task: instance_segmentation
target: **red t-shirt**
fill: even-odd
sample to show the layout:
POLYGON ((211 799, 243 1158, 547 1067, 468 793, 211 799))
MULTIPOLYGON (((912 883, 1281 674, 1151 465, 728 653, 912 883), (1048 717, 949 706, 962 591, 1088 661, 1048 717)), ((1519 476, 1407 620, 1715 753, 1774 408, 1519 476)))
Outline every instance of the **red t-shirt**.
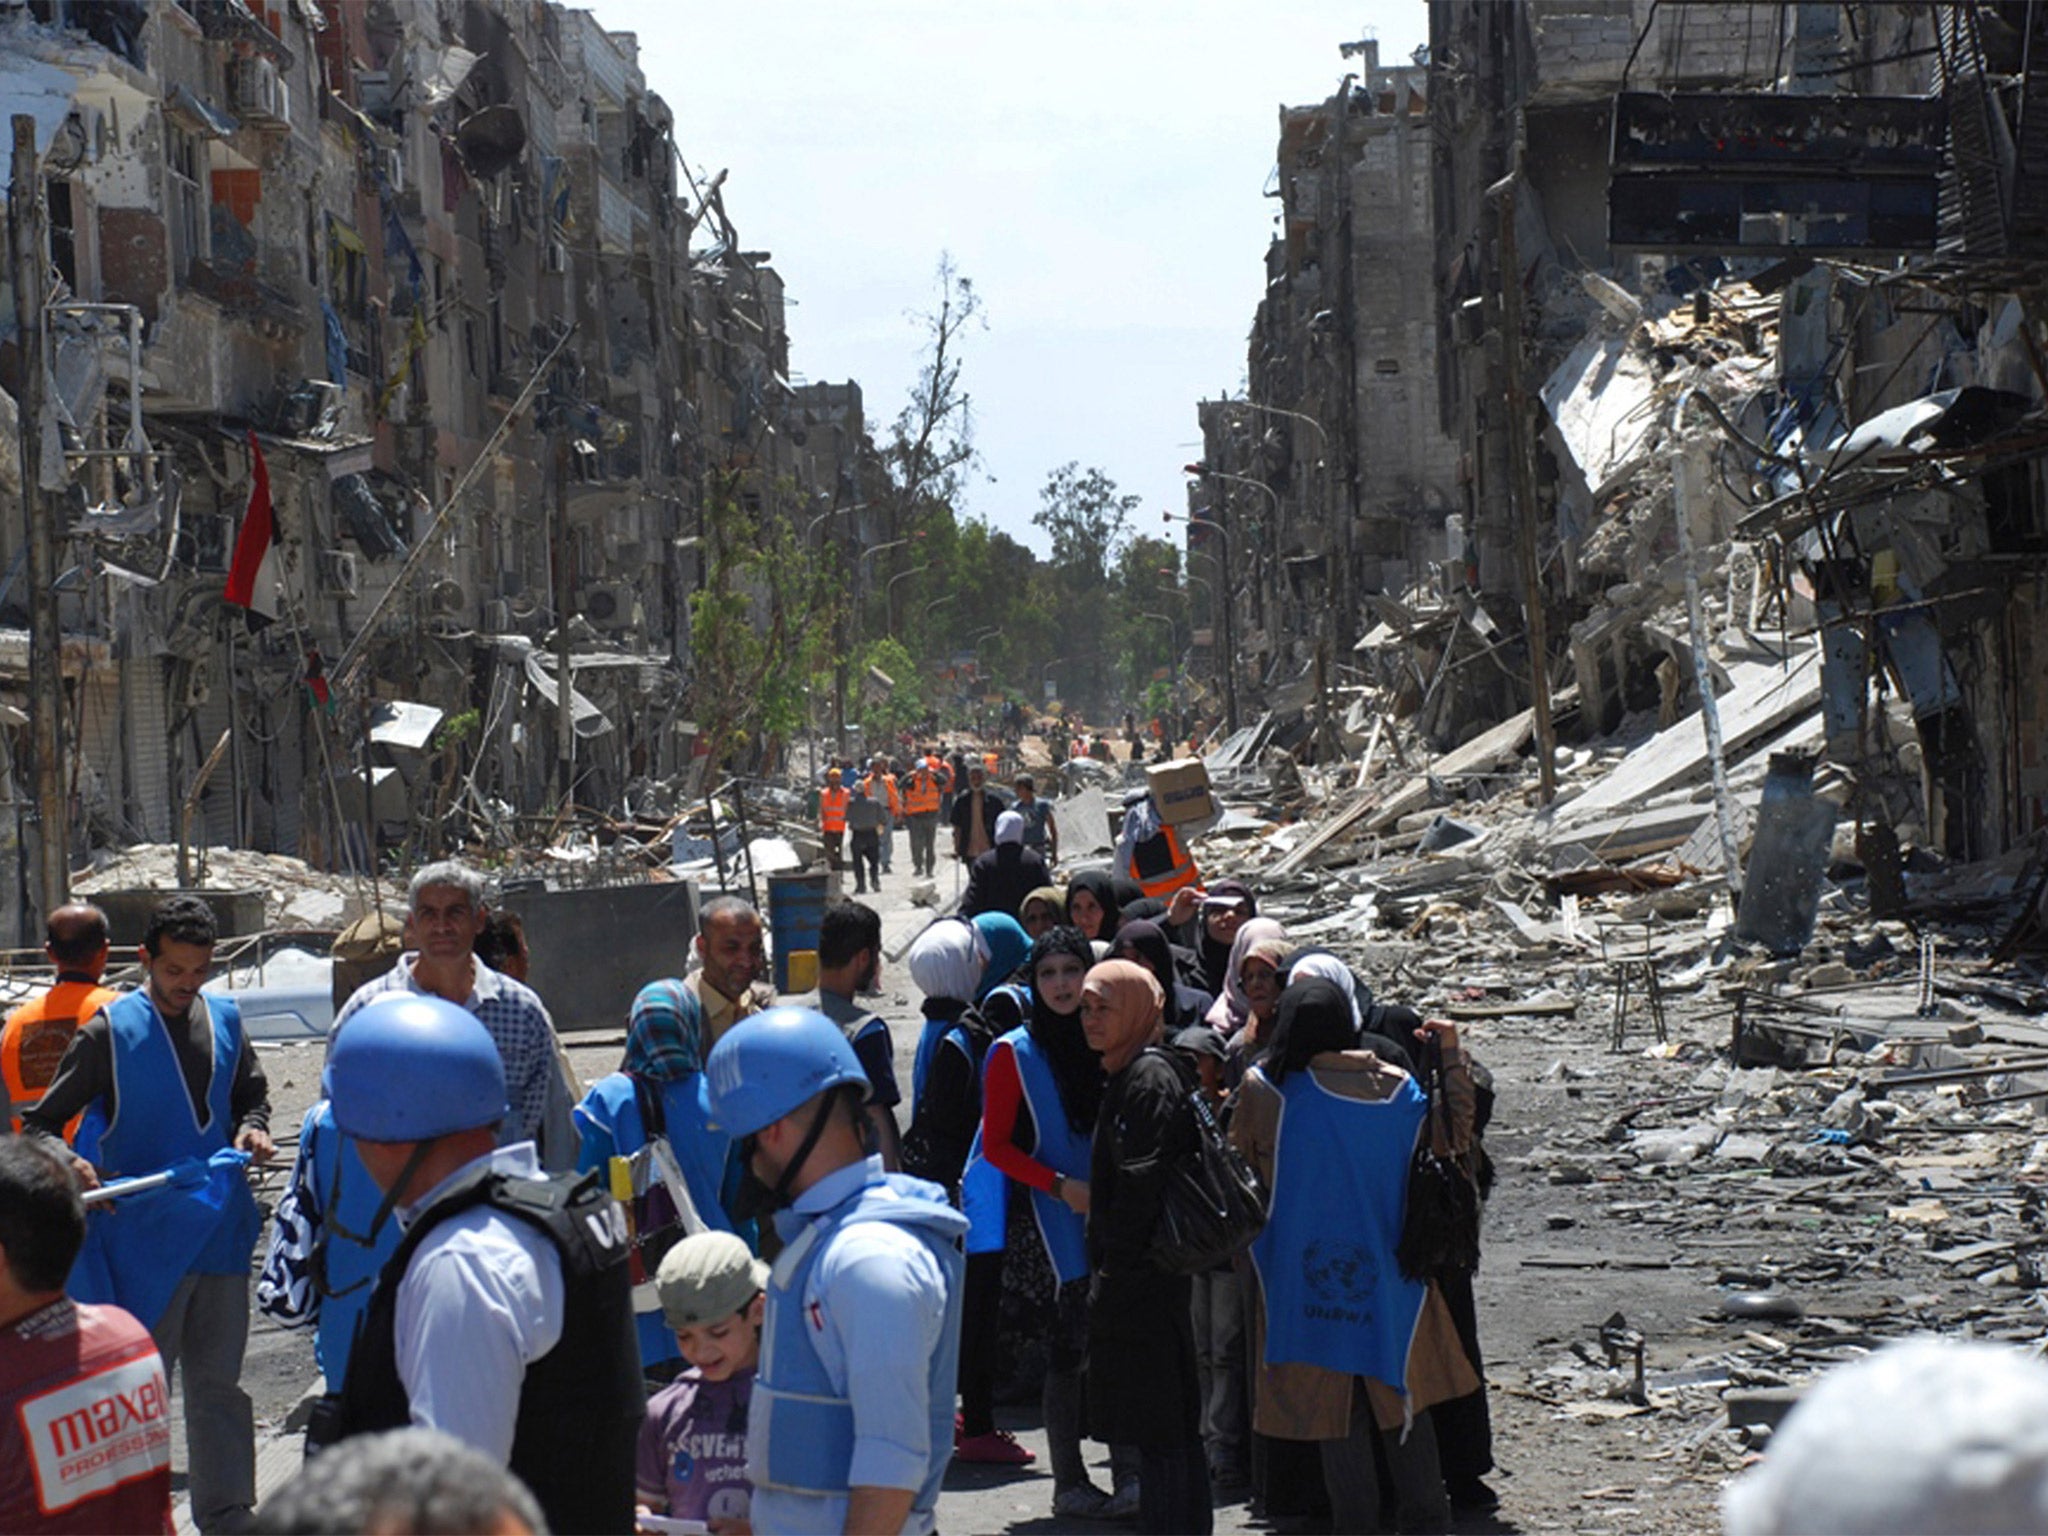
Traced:
POLYGON ((116 1307, 84 1305, 62 1298, 0 1330, 0 1532, 135 1533, 158 1536, 173 1531, 171 1507, 169 1398, 163 1365, 149 1333, 128 1313, 116 1307))

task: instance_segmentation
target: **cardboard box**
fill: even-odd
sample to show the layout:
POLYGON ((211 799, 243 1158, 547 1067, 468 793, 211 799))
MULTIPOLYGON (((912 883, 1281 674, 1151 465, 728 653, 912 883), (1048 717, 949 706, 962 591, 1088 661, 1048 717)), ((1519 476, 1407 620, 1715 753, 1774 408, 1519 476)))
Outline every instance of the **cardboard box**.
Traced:
POLYGON ((1216 814, 1206 764, 1200 758, 1186 758, 1150 765, 1147 769, 1148 789, 1165 824, 1175 826, 1211 818, 1216 814))

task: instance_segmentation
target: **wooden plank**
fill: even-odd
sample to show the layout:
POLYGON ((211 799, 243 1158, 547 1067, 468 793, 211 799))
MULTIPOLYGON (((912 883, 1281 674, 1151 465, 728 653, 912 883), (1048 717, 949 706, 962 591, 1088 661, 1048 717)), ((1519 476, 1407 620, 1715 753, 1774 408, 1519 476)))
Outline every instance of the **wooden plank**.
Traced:
POLYGON ((1449 1005, 1439 1010, 1445 1017, 1455 1021, 1476 1021, 1521 1016, 1569 1016, 1575 1014, 1579 1002, 1571 998, 1552 999, 1480 1004, 1449 1005))

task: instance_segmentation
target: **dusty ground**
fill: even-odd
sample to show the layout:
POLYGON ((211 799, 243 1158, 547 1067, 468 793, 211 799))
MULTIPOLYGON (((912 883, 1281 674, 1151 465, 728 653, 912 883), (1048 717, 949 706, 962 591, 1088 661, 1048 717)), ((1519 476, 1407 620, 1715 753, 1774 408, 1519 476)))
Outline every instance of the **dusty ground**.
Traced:
MULTIPOLYGON (((2013 1175, 2033 1141, 2031 1105, 1968 1111, 1954 1094, 1893 1095, 1901 1109, 1863 1124, 1860 1146, 1808 1145, 1811 1133, 1845 1117, 1835 1101, 1858 1069, 1853 1059, 1823 1072, 1727 1069, 1729 1010, 1716 985, 1671 1001, 1671 1042, 1656 1048, 1646 1017, 1631 1016, 1626 1050, 1611 1052, 1605 970, 1593 965, 1422 943, 1405 951, 1403 980, 1383 992, 1428 1004, 1562 987, 1580 997, 1575 1016, 1513 1016, 1465 1025, 1467 1043, 1495 1074, 1499 1105, 1487 1143, 1499 1167, 1478 1288, 1482 1338, 1488 1358, 1501 1508, 1496 1518, 1460 1527, 1475 1531, 1694 1532, 1716 1528, 1719 1488, 1751 1453, 1729 1424, 1722 1392, 1792 1384, 1882 1338, 1931 1327, 1995 1337, 2039 1337, 2040 1311, 2003 1251, 1979 1256, 1971 1244, 2008 1235, 2025 1187, 2013 1175), (1600 1328, 1617 1314, 1644 1339, 1648 1402, 1631 1402, 1632 1362, 1610 1371, 1600 1328), (1721 1302, 1730 1292, 1773 1287, 1801 1304, 1804 1320, 1724 1319, 1721 1302), (1705 1125, 1721 1153, 1667 1164, 1648 1161, 1660 1127, 1691 1135, 1705 1125)), ((949 1531, 1054 1531, 1036 1416, 1017 1410, 1007 1420, 1041 1462, 1018 1473, 956 1467, 941 1509, 949 1531)), ((246 1378, 265 1425, 277 1426, 313 1380, 309 1340, 256 1321, 246 1378)), ((290 1046, 268 1052, 279 1130, 292 1130, 317 1088, 317 1054, 290 1046)), ((882 1012, 896 1025, 900 1073, 907 1084, 918 1013, 901 964, 887 968, 882 1012)), ((884 884, 881 902, 891 943, 906 942, 924 916, 908 906, 906 860, 884 884)), ((619 1045, 607 1041, 571 1053, 586 1081, 615 1067, 619 1045)), ((1241 1506, 1218 1512, 1219 1531, 1257 1530, 1241 1506)))

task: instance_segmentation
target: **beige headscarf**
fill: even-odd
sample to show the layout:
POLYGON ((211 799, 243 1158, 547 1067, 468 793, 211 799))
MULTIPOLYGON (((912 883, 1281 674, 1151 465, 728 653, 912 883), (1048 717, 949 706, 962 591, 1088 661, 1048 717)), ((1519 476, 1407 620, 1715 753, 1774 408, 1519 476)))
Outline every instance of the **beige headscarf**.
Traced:
POLYGON ((1083 983, 1083 997, 1104 999, 1115 1025, 1106 1049, 1101 1050, 1106 1071, 1120 1071, 1162 1025, 1164 993, 1157 979, 1144 967, 1126 960, 1107 960, 1092 966, 1083 983))

